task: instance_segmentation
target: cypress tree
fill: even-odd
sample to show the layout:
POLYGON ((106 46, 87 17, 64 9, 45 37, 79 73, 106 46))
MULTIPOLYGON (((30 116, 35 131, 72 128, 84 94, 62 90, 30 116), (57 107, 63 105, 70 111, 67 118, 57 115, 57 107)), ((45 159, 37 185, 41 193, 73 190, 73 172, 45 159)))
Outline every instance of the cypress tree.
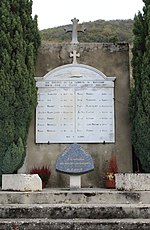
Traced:
POLYGON ((132 140, 133 145, 135 152, 139 159, 142 165, 143 171, 150 172, 150 0, 142 0, 145 4, 143 8, 143 13, 139 12, 134 19, 134 26, 133 31, 134 35, 133 50, 132 49, 133 55, 132 63, 133 71, 134 86, 131 90, 129 102, 129 111, 131 124, 132 140))
POLYGON ((35 64, 37 52, 40 42, 40 38, 37 23, 37 17, 32 18, 32 0, 4 0, 0 2, 0 77, 0 128, 0 175, 6 173, 13 173, 23 164, 26 151, 26 143, 29 127, 33 112, 36 106, 36 95, 37 95, 34 77, 35 77, 35 64))

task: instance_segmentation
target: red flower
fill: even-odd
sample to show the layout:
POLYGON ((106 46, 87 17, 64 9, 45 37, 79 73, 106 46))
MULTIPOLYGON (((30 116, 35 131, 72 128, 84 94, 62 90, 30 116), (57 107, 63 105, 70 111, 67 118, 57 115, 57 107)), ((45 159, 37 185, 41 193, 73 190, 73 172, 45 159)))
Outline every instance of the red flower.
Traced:
POLYGON ((46 166, 41 167, 43 168, 33 168, 30 172, 30 174, 38 174, 41 179, 45 184, 46 185, 49 179, 51 174, 51 170, 46 166))

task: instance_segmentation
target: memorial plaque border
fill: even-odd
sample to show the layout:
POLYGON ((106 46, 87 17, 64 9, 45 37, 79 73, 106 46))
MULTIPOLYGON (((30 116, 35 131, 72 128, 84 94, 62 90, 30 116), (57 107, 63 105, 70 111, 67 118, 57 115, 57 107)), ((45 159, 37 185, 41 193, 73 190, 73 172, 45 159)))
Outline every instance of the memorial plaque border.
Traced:
POLYGON ((36 111, 36 143, 115 143, 115 133, 114 88, 114 82, 115 78, 111 77, 107 77, 102 73, 94 68, 85 65, 77 64, 69 64, 51 71, 42 78, 37 78, 38 96, 38 103, 36 111), (99 107, 104 115, 100 114, 97 116, 99 112, 99 107), (92 112, 91 116, 88 115, 92 112), (76 72, 76 77, 74 72, 76 72))

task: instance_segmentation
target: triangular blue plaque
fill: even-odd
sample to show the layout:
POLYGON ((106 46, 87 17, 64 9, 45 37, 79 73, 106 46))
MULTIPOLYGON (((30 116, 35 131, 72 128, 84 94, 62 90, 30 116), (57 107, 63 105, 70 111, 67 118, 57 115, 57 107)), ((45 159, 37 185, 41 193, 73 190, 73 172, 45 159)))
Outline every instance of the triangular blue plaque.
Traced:
POLYGON ((58 158, 56 162, 56 171, 63 173, 70 174, 84 174, 94 170, 94 165, 93 160, 90 154, 88 153, 83 149, 81 147, 79 144, 71 144, 71 145, 67 147, 64 151, 58 158))

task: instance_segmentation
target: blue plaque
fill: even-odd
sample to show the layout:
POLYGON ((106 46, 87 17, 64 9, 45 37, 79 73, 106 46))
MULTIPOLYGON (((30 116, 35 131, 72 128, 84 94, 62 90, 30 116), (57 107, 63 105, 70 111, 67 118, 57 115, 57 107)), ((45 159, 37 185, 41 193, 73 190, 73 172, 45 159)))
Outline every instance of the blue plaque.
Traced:
POLYGON ((59 156, 56 162, 56 171, 63 173, 70 174, 84 174, 94 170, 94 165, 93 160, 90 154, 88 153, 83 149, 81 147, 79 144, 71 144, 70 146, 65 149, 63 153, 59 156))

